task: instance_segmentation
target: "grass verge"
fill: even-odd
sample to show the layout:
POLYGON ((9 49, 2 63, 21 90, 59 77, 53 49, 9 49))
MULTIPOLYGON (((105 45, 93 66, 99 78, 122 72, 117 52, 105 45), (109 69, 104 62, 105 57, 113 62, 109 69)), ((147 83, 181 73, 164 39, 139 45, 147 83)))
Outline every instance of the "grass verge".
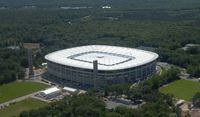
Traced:
POLYGON ((18 116, 22 111, 26 111, 34 109, 37 109, 43 107, 47 105, 47 103, 31 98, 26 99, 24 100, 11 105, 5 108, 0 110, 0 116, 3 117, 9 117, 18 116))
POLYGON ((39 90, 41 90, 47 88, 48 86, 44 84, 40 83, 32 82, 13 82, 11 83, 5 84, 0 86, 0 103, 2 103, 16 98, 19 97, 35 92, 39 90))
POLYGON ((182 80, 178 80, 167 85, 160 88, 160 92, 167 94, 167 93, 172 94, 177 98, 179 99, 183 99, 188 101, 192 100, 192 96, 193 97, 195 93, 200 92, 200 83, 198 82, 187 80, 180 79, 182 80))

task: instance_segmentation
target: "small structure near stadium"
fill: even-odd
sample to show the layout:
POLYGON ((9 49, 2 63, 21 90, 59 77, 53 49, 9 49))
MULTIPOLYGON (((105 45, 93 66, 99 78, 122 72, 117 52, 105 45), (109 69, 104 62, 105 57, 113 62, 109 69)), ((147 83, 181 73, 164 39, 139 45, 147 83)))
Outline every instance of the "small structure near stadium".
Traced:
POLYGON ((62 94, 61 90, 60 89, 56 87, 52 87, 52 88, 47 89, 43 91, 42 91, 39 93, 40 97, 47 99, 51 99, 56 97, 62 94))

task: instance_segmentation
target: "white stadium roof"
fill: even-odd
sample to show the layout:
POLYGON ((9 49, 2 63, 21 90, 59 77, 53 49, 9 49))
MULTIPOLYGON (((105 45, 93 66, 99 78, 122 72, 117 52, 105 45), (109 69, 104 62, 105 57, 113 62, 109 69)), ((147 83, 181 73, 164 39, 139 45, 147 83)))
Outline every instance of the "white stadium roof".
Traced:
POLYGON ((49 54, 45 56, 45 59, 52 62, 64 65, 81 68, 88 69, 93 69, 93 61, 96 60, 98 61, 98 70, 118 70, 123 69, 140 66, 146 64, 155 60, 158 58, 158 54, 148 51, 141 50, 132 48, 120 47, 115 46, 99 45, 87 45, 89 46, 84 46, 71 48, 57 51, 49 54))

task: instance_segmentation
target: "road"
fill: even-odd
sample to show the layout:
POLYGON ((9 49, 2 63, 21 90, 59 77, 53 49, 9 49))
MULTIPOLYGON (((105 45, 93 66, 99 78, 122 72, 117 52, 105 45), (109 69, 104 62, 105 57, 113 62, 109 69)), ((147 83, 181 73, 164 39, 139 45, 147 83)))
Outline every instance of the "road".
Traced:
POLYGON ((106 108, 109 109, 114 109, 119 106, 125 106, 125 107, 134 109, 140 107, 139 103, 138 105, 129 105, 117 102, 113 101, 108 100, 110 101, 105 101, 106 105, 106 108))
POLYGON ((29 69, 27 67, 25 70, 25 75, 24 79, 33 79, 40 76, 47 71, 46 70, 45 68, 41 69, 34 69, 34 75, 33 76, 29 76, 29 69))

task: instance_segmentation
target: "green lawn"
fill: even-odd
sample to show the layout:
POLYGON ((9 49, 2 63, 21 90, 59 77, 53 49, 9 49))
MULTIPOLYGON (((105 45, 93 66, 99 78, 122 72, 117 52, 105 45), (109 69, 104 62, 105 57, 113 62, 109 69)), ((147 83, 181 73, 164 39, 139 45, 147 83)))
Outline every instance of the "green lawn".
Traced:
POLYGON ((25 100, 24 100, 20 102, 14 103, 16 104, 11 105, 8 107, 0 110, 0 116, 3 117, 10 117, 19 115, 22 111, 27 111, 33 109, 37 109, 41 107, 43 107, 47 105, 47 103, 34 99, 30 98, 25 100))
POLYGON ((200 92, 200 83, 198 82, 191 81, 187 80, 180 80, 173 82, 168 85, 165 86, 160 88, 160 92, 167 94, 168 93, 172 94, 177 98, 187 100, 189 100, 187 101, 191 100, 195 93, 200 92))
POLYGON ((44 89, 49 86, 40 83, 32 82, 11 82, 13 83, 5 84, 0 86, 0 103, 1 103, 14 99, 18 97, 23 96, 28 94, 39 90, 44 89))

